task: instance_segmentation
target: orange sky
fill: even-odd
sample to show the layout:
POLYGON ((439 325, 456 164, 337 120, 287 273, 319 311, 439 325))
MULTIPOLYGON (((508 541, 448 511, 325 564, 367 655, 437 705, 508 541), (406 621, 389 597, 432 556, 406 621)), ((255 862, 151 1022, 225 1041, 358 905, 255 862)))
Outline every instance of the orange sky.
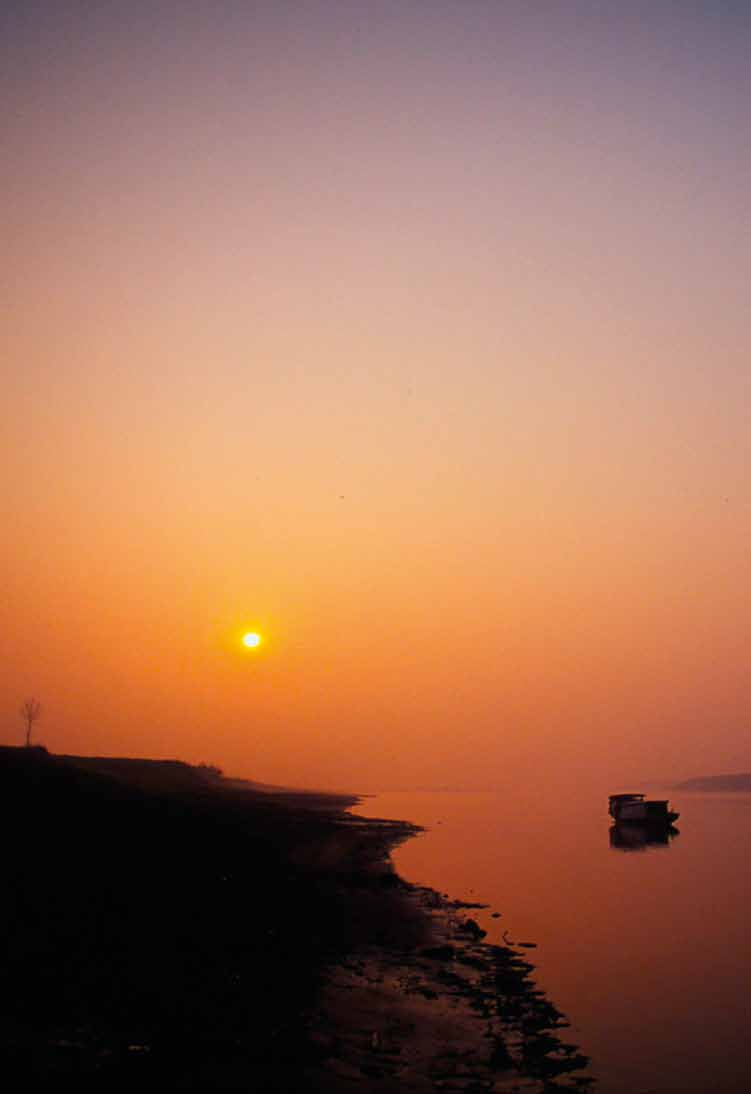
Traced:
POLYGON ((54 751, 182 757, 266 781, 362 789, 428 785, 492 786, 500 769, 608 779, 747 769, 749 568, 748 178, 749 20, 735 4, 713 19, 670 5, 487 5, 340 5, 228 4, 218 20, 207 5, 137 4, 84 18, 77 7, 43 2, 8 6, 0 68, 5 109, 3 339, 2 741, 21 742, 20 700, 34 693, 45 707, 38 735, 54 751), (261 630, 265 646, 250 653, 238 641, 244 628, 261 630))

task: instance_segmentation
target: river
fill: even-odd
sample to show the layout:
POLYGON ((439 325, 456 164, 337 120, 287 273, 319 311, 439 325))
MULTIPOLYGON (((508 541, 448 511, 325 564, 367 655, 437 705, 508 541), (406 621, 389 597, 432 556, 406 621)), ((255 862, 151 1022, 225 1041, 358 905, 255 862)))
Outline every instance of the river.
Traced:
POLYGON ((538 984, 572 1024, 565 1037, 589 1057, 599 1094, 733 1094, 751 1090, 747 1055, 751 1034, 748 849, 751 845, 751 795, 662 792, 681 813, 677 834, 663 843, 643 843, 637 830, 623 847, 615 843, 607 812, 607 796, 540 788, 530 792, 513 787, 504 792, 394 792, 366 799, 357 811, 365 815, 406 819, 429 829, 395 850, 397 872, 410 881, 425 884, 457 898, 487 902, 491 907, 475 914, 493 941, 535 942, 527 954, 536 967, 538 984))

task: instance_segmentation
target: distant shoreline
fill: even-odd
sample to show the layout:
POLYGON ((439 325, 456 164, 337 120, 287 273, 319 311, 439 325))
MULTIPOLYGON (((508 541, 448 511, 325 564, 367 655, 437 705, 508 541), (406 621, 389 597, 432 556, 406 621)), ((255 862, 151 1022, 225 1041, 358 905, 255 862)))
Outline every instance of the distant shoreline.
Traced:
POLYGON ((751 773, 731 774, 693 777, 676 784, 675 789, 683 791, 702 791, 719 792, 723 791, 738 792, 751 792, 751 773))

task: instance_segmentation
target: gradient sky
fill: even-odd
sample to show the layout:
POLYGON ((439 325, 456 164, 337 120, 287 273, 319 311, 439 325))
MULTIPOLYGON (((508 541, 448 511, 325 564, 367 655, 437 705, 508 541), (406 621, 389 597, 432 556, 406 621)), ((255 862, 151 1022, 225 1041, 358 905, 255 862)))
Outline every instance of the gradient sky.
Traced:
POLYGON ((186 758, 266 781, 358 789, 447 785, 481 787, 546 773, 608 781, 749 769, 751 580, 751 372, 749 368, 751 15, 746 2, 427 2, 90 2, 18 0, 0 12, 2 123, 2 571, 0 681, 2 740, 21 743, 20 701, 36 694, 45 708, 37 735, 54 751, 186 758), (238 641, 244 629, 260 629, 267 642, 251 653, 238 641))

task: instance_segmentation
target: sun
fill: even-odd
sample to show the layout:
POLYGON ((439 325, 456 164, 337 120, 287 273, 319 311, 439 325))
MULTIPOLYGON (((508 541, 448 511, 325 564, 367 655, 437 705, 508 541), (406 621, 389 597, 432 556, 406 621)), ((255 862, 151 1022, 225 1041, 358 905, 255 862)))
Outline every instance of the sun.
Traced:
POLYGON ((261 636, 255 632, 249 632, 244 635, 242 640, 244 645, 249 648, 257 648, 261 642, 261 636))

